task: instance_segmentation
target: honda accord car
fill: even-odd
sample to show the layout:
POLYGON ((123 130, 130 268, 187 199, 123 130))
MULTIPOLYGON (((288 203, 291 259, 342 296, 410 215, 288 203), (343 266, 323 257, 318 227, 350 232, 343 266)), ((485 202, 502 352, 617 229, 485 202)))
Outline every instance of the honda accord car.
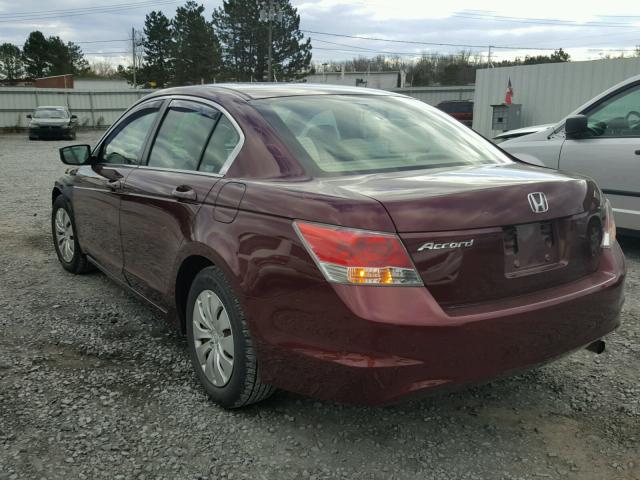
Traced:
POLYGON ((147 95, 122 115, 95 146, 79 145, 61 148, 61 160, 71 166, 52 190, 52 229, 56 253, 64 269, 77 274, 96 267, 157 309, 185 334, 195 374, 213 400, 230 409, 266 399, 276 387, 321 399, 366 404, 387 404, 433 391, 482 381, 537 365, 584 347, 601 348, 601 338, 616 328, 623 299, 624 257, 617 243, 611 208, 592 179, 520 163, 443 112, 403 95, 369 89, 306 85, 238 84, 173 88, 147 95))

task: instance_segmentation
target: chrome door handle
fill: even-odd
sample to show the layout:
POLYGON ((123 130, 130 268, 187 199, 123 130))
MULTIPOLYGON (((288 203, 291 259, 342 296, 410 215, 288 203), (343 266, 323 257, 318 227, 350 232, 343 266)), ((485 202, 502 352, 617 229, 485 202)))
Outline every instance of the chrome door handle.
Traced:
POLYGON ((197 199, 197 195, 195 191, 191 187, 186 185, 176 187, 171 194, 174 198, 185 200, 196 201, 197 199))

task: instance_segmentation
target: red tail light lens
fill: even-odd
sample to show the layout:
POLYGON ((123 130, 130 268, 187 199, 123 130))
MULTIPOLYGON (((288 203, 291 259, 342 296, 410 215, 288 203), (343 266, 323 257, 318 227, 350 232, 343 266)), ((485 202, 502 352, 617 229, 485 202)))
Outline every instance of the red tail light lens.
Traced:
POLYGON ((338 283, 380 285, 423 285, 421 280, 403 244, 396 235, 306 222, 296 221, 293 226, 328 281, 338 283))

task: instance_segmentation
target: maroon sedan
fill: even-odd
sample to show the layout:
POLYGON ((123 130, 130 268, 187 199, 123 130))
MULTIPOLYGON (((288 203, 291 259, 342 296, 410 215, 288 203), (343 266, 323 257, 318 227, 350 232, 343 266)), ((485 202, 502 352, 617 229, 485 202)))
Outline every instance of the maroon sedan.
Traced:
POLYGON ((598 340, 616 328, 623 299, 624 259, 616 240, 611 208, 591 179, 518 163, 487 141, 435 108, 395 93, 323 86, 254 84, 186 87, 160 91, 140 100, 113 125, 93 149, 84 144, 60 149, 63 162, 74 166, 53 187, 52 231, 58 257, 65 269, 78 274, 95 266, 158 309, 186 334, 195 372, 212 399, 227 407, 239 407, 266 398, 276 387, 325 399, 372 404, 389 403, 430 390, 484 380, 542 363, 585 346, 603 345, 598 340))

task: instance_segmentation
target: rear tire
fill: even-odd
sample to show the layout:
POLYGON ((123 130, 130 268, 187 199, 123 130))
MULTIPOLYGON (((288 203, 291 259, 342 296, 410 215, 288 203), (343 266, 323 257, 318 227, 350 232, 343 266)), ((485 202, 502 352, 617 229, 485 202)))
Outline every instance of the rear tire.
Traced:
POLYGON ((213 266, 200 271, 192 283, 188 297, 186 317, 188 345, 190 356, 196 375, 211 398, 225 408, 237 408, 258 402, 270 396, 276 389, 261 382, 260 371, 252 341, 243 310, 228 281, 221 270, 213 266))
POLYGON ((65 269, 75 274, 80 274, 90 271, 92 267, 87 258, 82 252, 76 234, 76 228, 72 211, 64 197, 60 194, 53 203, 51 222, 53 240, 56 253, 60 262, 65 269))

